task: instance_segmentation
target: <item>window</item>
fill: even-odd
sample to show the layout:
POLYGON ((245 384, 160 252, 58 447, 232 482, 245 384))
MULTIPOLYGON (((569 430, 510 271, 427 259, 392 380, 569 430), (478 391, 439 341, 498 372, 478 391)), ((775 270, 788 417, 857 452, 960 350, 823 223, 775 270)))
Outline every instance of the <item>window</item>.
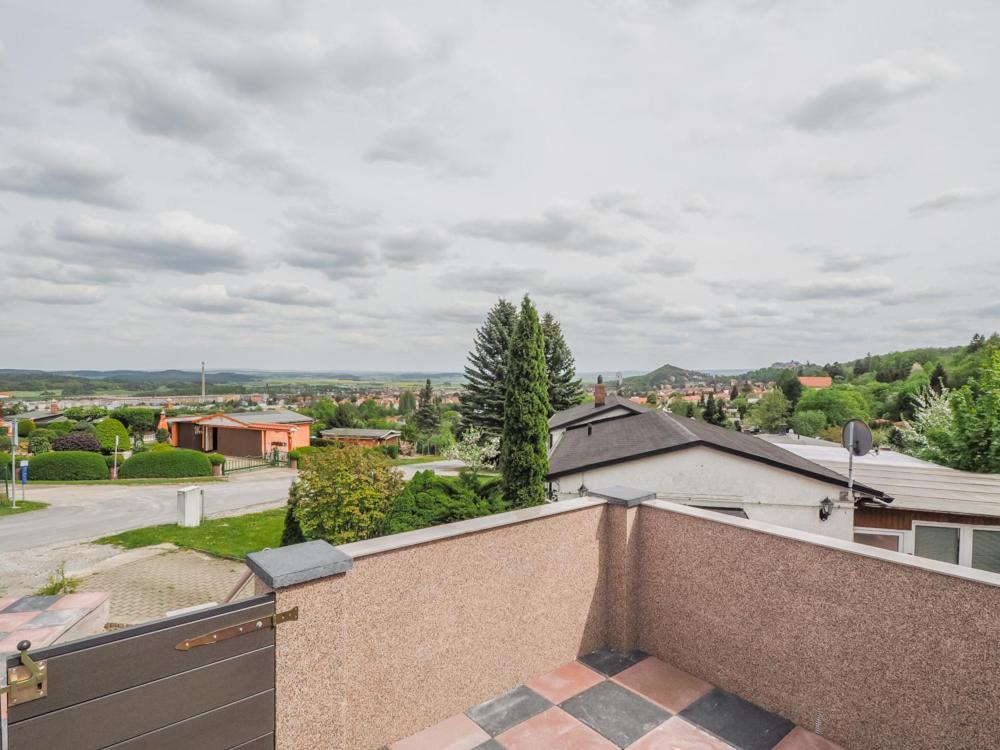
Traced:
POLYGON ((1000 573, 1000 530, 972 529, 972 540, 971 566, 981 570, 1000 573))
POLYGON ((856 529, 853 538, 854 542, 892 551, 901 551, 902 534, 898 532, 882 531, 864 531, 856 529))
POLYGON ((959 544, 961 528, 957 526, 941 526, 915 525, 914 555, 949 563, 959 564, 959 544))

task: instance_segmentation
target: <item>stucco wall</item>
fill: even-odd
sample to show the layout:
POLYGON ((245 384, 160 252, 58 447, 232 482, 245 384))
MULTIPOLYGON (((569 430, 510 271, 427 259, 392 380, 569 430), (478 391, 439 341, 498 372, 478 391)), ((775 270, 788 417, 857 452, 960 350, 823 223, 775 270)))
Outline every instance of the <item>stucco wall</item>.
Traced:
MULTIPOLYGON (((839 503, 829 520, 820 522, 818 510, 820 501, 827 497, 838 502, 839 486, 706 447, 694 447, 559 477, 560 496, 575 495, 582 484, 592 490, 617 485, 634 487, 666 495, 690 495, 721 498, 731 497, 739 501, 750 519, 847 540, 853 537, 853 506, 839 503)), ((695 498, 690 504, 700 504, 695 498)))
POLYGON ((277 641, 278 748, 322 747, 361 750, 378 748, 485 700, 605 643, 605 505, 593 506, 484 531, 355 558, 353 569, 344 574, 277 591, 277 610, 300 606, 300 622, 282 626, 277 641))
POLYGON ((911 563, 895 563, 644 505, 638 523, 640 581, 637 620, 640 647, 664 660, 813 729, 819 716, 824 735, 848 748, 876 748, 880 750, 969 749, 996 747, 1000 730, 1000 590, 992 586, 924 570, 911 563))

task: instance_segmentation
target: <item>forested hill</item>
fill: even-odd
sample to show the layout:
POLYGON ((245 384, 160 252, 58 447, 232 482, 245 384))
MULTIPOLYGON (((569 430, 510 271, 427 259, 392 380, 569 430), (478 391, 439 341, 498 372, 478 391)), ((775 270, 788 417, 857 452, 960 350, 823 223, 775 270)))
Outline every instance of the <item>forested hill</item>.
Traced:
POLYGON ((715 378, 704 373, 685 369, 670 364, 666 364, 648 373, 624 378, 623 386, 633 392, 640 393, 661 388, 664 386, 683 387, 686 382, 695 381, 710 382, 715 378))

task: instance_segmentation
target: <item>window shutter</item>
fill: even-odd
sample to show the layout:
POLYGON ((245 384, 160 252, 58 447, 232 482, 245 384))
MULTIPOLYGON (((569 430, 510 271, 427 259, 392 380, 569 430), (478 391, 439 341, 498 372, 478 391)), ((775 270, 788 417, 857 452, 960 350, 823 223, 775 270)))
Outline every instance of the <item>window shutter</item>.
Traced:
POLYGON ((972 567, 982 570, 1000 573, 1000 530, 973 530, 972 567))
POLYGON ((918 526, 916 528, 914 551, 915 555, 948 563, 959 564, 959 537, 960 529, 955 527, 918 526))

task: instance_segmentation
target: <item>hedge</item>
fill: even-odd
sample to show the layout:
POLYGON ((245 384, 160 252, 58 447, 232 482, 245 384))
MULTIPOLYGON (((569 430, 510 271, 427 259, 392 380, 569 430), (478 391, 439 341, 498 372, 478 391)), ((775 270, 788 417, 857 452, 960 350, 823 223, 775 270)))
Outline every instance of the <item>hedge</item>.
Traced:
POLYGON ((210 462, 213 466, 218 465, 224 465, 226 461, 226 457, 224 455, 216 453, 212 453, 207 456, 210 462))
POLYGON ((70 432, 72 430, 74 423, 67 419, 51 422, 45 426, 46 428, 54 432, 61 434, 70 432))
POLYGON ((97 453, 86 451, 53 451, 29 458, 28 480, 70 481, 85 480, 104 480, 109 478, 108 467, 103 456, 97 453))
POLYGON ((121 465, 119 472, 120 478, 163 478, 212 476, 212 463, 206 455, 197 451, 184 449, 175 449, 168 451, 147 451, 132 456, 121 465))
POLYGON ((125 427, 119 420, 109 417, 97 423, 95 427, 95 435, 103 452, 110 453, 115 450, 115 438, 118 437, 118 450, 126 450, 130 444, 129 436, 125 427))

